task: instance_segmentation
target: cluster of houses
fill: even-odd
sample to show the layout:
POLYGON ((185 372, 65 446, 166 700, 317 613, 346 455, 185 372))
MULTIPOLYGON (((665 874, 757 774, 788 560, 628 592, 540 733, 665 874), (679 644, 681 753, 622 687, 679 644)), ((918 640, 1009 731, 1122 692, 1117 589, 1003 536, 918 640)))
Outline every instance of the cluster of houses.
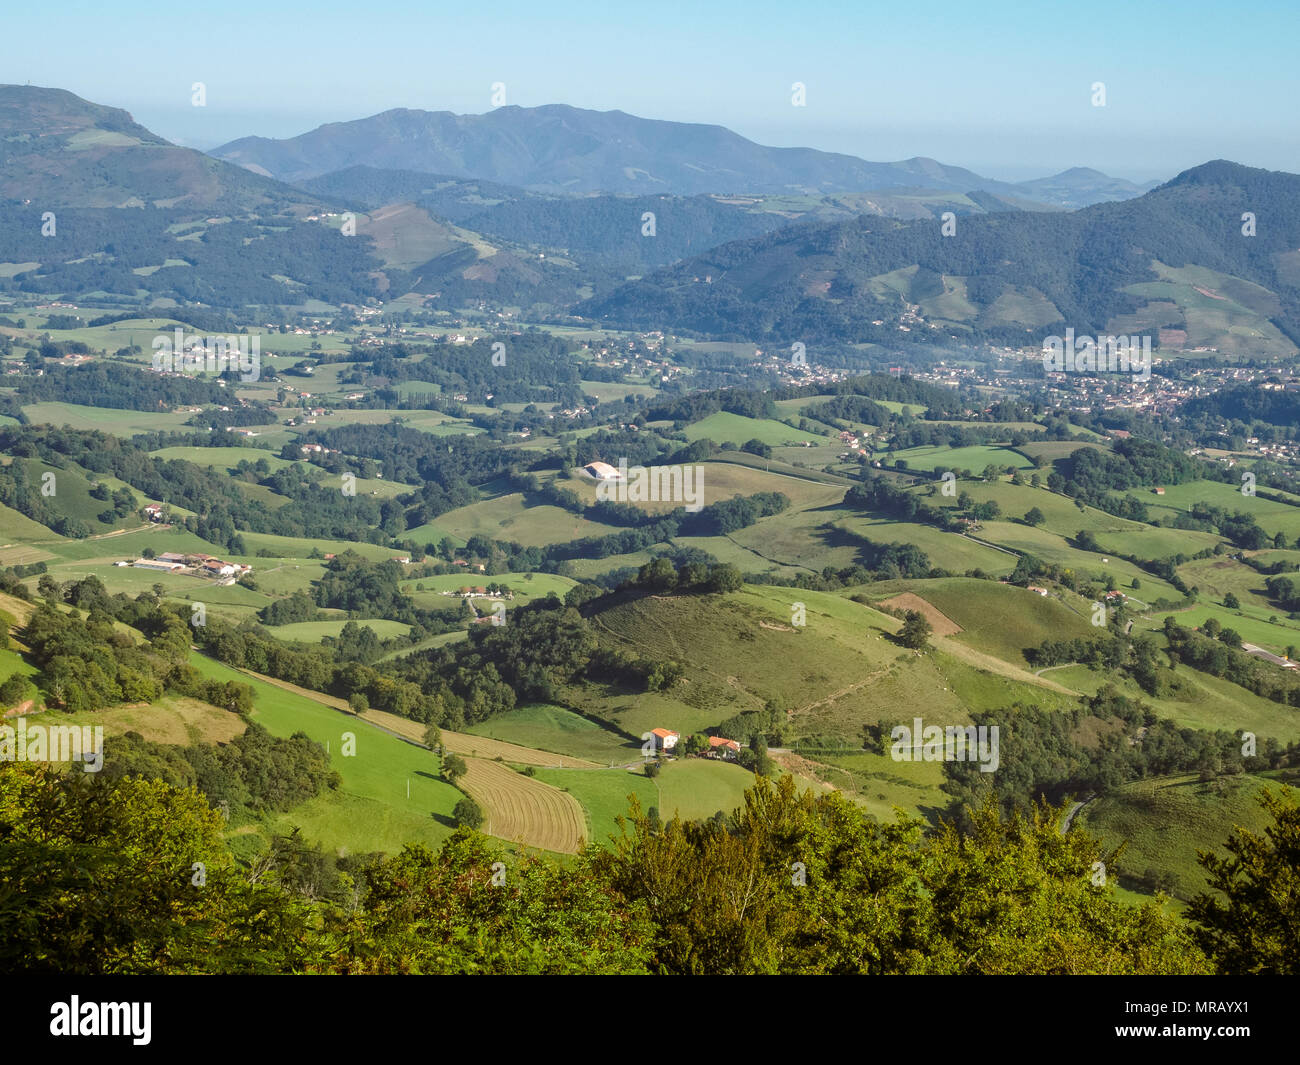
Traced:
MULTIPOLYGON (((702 757, 731 761, 735 761, 742 747, 738 741, 716 736, 708 736, 708 749, 702 752, 702 757)), ((649 732, 651 748, 655 753, 671 753, 677 746, 681 736, 678 732, 662 728, 655 728, 649 732)))
POLYGON ((231 584, 240 577, 252 572, 252 567, 244 564, 231 563, 209 555, 166 552, 152 559, 139 558, 131 562, 118 562, 119 566, 130 566, 139 569, 204 577, 231 584))
POLYGON ((454 591, 442 591, 441 595, 468 599, 473 598, 500 599, 508 601, 514 599, 514 593, 507 588, 503 591, 494 587, 494 590, 490 591, 484 586, 463 586, 454 591))

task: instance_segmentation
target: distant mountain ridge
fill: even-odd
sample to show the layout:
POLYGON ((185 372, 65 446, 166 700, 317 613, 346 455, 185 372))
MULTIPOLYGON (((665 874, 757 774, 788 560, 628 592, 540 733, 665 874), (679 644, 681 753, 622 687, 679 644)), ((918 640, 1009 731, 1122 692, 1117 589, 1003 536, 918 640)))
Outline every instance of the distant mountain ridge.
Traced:
MULTIPOLYGON (((428 173, 499 183, 554 193, 673 194, 741 193, 822 195, 902 188, 927 188, 956 192, 985 191, 1004 196, 1038 199, 1029 185, 996 181, 924 156, 895 162, 871 162, 852 156, 806 148, 764 147, 722 126, 647 119, 617 111, 601 112, 555 104, 532 108, 507 106, 479 115, 399 109, 348 122, 330 123, 289 139, 242 138, 212 150, 214 156, 283 181, 301 182, 357 166, 428 173)), ((1071 207, 1144 191, 1138 186, 1083 169, 1043 180, 1051 203, 1071 207)))

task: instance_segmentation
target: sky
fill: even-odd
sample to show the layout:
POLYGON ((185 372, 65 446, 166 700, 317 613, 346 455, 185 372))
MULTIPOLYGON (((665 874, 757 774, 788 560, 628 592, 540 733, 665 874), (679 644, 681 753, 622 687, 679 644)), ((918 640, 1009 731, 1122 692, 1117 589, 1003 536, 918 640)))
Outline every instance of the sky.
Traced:
POLYGON ((1239 0, 1234 4, 1181 0, 1012 0, 829 3, 759 0, 626 5, 604 0, 442 2, 331 0, 291 4, 250 0, 195 4, 135 0, 48 2, 0 14, 6 45, 0 82, 61 87, 98 103, 125 108, 141 123, 175 142, 206 149, 245 135, 284 137, 397 107, 479 113, 492 109, 493 84, 504 83, 507 105, 559 103, 661 119, 722 124, 762 144, 835 150, 879 162, 925 155, 996 178, 1019 180, 1086 165, 1135 181, 1163 179, 1213 158, 1300 173, 1296 107, 1300 70, 1291 53, 1300 34, 1300 4, 1293 0, 1239 0), (191 105, 195 82, 205 85, 206 106, 191 105), (804 84, 806 106, 792 105, 794 83, 804 84), (1104 84, 1105 106, 1094 106, 1094 84, 1104 84))

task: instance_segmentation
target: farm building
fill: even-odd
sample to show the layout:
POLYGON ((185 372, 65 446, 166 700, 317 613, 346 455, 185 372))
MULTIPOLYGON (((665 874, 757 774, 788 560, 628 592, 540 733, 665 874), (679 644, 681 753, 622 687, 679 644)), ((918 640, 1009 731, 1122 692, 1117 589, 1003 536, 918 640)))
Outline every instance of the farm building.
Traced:
POLYGON ((679 737, 678 732, 661 728, 655 728, 650 733, 653 749, 665 752, 673 750, 677 744, 679 737))
POLYGON ((1287 658, 1275 655, 1253 644, 1243 643, 1242 648, 1246 654, 1256 657, 1282 668, 1293 670, 1297 668, 1297 663, 1287 658))
POLYGON ((603 461, 593 461, 582 468, 597 480, 605 481, 622 479, 622 474, 617 468, 603 461))
POLYGON ((719 757, 729 760, 734 760, 737 756, 742 745, 737 741, 711 735, 708 739, 709 747, 709 753, 711 757, 719 757))
POLYGON ((149 559, 139 558, 133 564, 134 568, 167 572, 175 572, 184 568, 182 562, 168 561, 161 558, 149 559))

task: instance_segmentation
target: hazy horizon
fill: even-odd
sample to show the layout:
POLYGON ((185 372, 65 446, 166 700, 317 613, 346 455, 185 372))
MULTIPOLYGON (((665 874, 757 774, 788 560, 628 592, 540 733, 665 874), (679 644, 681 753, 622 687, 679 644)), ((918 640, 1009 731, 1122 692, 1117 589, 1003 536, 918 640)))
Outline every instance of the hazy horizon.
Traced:
MULTIPOLYGON (((642 13, 576 0, 548 13, 508 0, 485 10, 434 10, 403 0, 374 0, 359 19, 353 6, 325 0, 304 15, 237 0, 212 11, 177 13, 157 0, 127 0, 109 10, 76 0, 59 5, 57 48, 32 48, 12 57, 5 80, 66 88, 92 101, 126 109, 141 123, 170 140, 206 151, 242 136, 293 137, 325 123, 352 120, 400 107, 467 114, 488 111, 493 83, 506 84, 506 103, 529 107, 554 103, 656 119, 722 125, 762 145, 811 147, 883 162, 926 156, 994 178, 1019 181, 1085 165, 1133 181, 1163 180, 1216 157, 1274 170, 1300 171, 1300 152, 1290 108, 1300 81, 1288 53, 1300 13, 1284 4, 1251 0, 1230 10, 1198 0, 1135 6, 1100 0, 1084 10, 1033 11, 999 0, 978 7, 943 2, 923 13, 834 5, 812 12, 764 0, 642 13), (188 32, 202 47, 173 55, 176 32, 188 32), (207 106, 189 105, 193 82, 206 84, 207 106), (792 106, 792 85, 804 84, 807 106, 792 106), (1092 85, 1105 83, 1106 106, 1094 106, 1092 85)), ((12 39, 40 41, 51 34, 49 7, 6 15, 12 39)))

